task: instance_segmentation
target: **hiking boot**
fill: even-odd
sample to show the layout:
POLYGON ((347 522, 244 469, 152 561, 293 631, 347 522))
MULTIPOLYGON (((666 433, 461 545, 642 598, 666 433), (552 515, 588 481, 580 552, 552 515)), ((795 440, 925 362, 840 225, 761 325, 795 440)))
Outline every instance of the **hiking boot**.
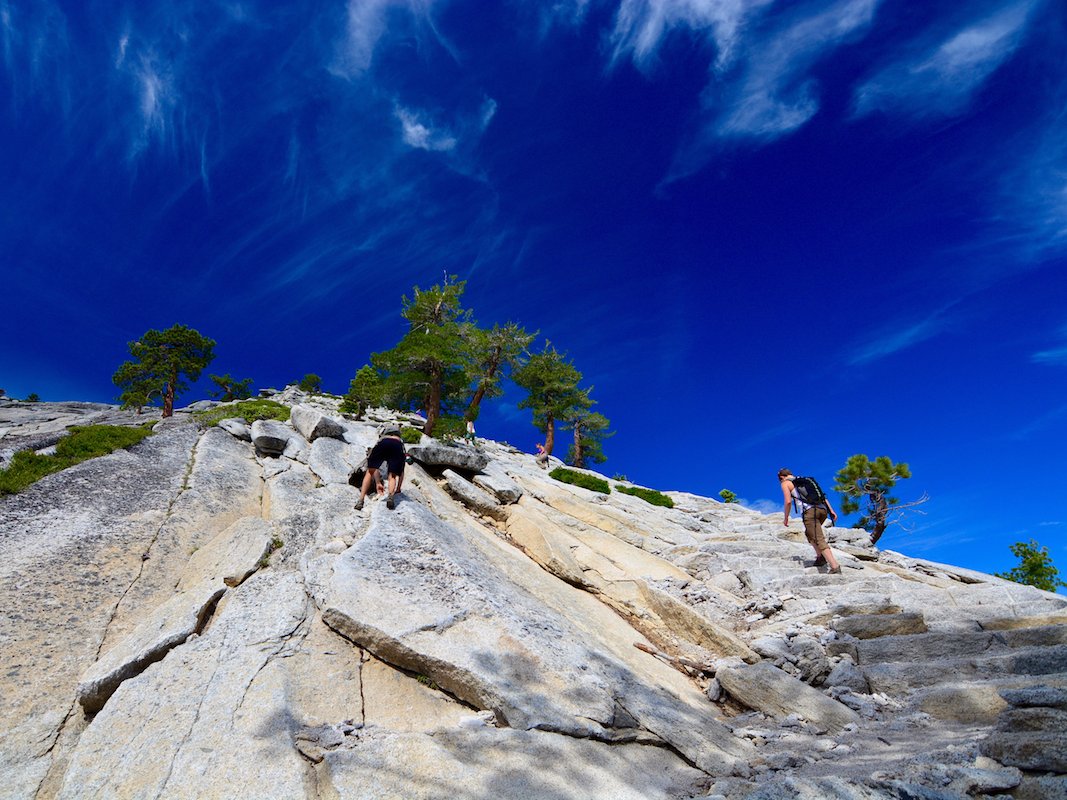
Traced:
POLYGON ((839 575, 842 571, 840 566, 837 567, 830 570, 829 569, 829 574, 839 575))
POLYGON ((393 495, 389 495, 386 500, 386 507, 391 510, 395 508, 395 503, 393 495))
POLYGON ((364 506, 364 498, 361 497, 355 504, 354 507, 355 510, 362 510, 364 506))
POLYGON ((820 554, 814 561, 812 565, 814 567, 819 567, 824 566, 827 562, 825 558, 820 554))

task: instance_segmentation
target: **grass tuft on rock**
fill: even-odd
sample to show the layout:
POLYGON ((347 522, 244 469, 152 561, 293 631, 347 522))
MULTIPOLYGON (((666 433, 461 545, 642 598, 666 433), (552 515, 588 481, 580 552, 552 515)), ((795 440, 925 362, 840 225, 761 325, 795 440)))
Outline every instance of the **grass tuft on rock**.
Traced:
POLYGON ((268 399, 256 398, 193 413, 194 417, 201 426, 205 428, 217 425, 222 419, 235 418, 242 418, 249 424, 257 420, 267 420, 288 421, 290 414, 290 407, 268 399))
POLYGON ((46 475, 62 470, 86 460, 108 454, 116 450, 127 448, 141 441, 152 433, 151 424, 140 427, 132 427, 101 425, 85 426, 71 426, 69 434, 57 442, 55 455, 39 455, 30 451, 20 451, 16 453, 8 467, 0 472, 0 495, 17 493, 46 475))
POLYGON ((669 508, 674 508, 673 500, 668 496, 656 490, 633 486, 629 487, 616 485, 615 488, 618 492, 638 497, 653 505, 669 508))
POLYGON ((609 494, 611 490, 610 486, 607 481, 588 474, 561 467, 557 467, 550 472, 549 476, 559 481, 591 490, 597 492, 605 494, 609 494))
POLYGON ((404 443, 416 445, 420 443, 422 438, 422 432, 420 429, 413 427, 405 427, 401 429, 401 439, 404 443))

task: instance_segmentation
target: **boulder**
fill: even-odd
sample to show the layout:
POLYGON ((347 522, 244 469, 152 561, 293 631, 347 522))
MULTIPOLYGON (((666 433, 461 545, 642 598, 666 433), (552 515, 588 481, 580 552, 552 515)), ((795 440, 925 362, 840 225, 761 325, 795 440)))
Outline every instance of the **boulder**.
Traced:
POLYGON ((475 473, 483 471, 489 462, 488 456, 484 453, 465 445, 447 445, 435 443, 426 445, 415 445, 407 448, 407 453, 417 461, 426 466, 439 467, 445 467, 475 473))
POLYGON ((226 418, 217 423, 218 427, 239 439, 246 441, 251 441, 250 425, 243 418, 226 418))
POLYGON ((341 422, 325 415, 322 411, 306 404, 299 404, 292 407, 291 411, 290 420, 294 428, 309 442, 313 442, 321 437, 342 438, 345 432, 345 428, 341 422))
POLYGON ((523 489, 498 466, 491 461, 485 468, 482 474, 475 475, 472 482, 479 487, 493 494, 501 503, 508 504, 516 503, 523 494, 523 489))
POLYGON ((854 692, 861 694, 869 693, 870 689, 866 678, 850 658, 845 657, 830 671, 823 684, 828 687, 844 687, 854 692))
POLYGON ((446 491, 465 506, 475 513, 488 516, 501 521, 507 519, 507 513, 501 506, 499 501, 492 495, 472 483, 450 469, 445 469, 441 476, 445 479, 445 487, 446 491))
POLYGON ((754 664, 732 663, 720 663, 715 676, 728 694, 744 705, 777 718, 783 718, 795 713, 815 726, 833 732, 838 732, 851 723, 858 723, 860 718, 855 712, 767 662, 754 664))
POLYGON ((809 635, 802 634, 794 637, 790 640, 790 651, 793 655, 801 679, 807 683, 814 683, 830 672, 830 665, 825 651, 818 641, 809 635))
POLYGON ((307 462, 312 471, 318 476, 324 484, 348 484, 351 477, 356 470, 357 464, 353 463, 354 457, 353 448, 341 439, 327 438, 319 438, 311 443, 307 462))
POLYGON ((279 456, 283 454, 290 439, 293 435, 292 429, 280 422, 269 420, 257 420, 252 423, 250 431, 251 439, 258 454, 268 456, 279 456))

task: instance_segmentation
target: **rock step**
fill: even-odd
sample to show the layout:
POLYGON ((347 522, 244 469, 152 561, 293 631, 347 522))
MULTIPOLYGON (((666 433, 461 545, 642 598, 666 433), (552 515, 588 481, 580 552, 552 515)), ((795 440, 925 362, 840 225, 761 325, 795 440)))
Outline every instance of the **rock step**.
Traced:
POLYGON ((1012 676, 980 681, 951 681, 937 686, 919 690, 914 697, 917 706, 923 711, 939 719, 973 725, 991 725, 995 723, 999 714, 1010 706, 1004 698, 1023 692, 1047 692, 1051 685, 1067 692, 1067 676, 1041 675, 1037 676, 1012 676))
POLYGON ((1000 654, 1017 648, 1048 647, 1067 644, 1067 626, 1053 625, 1036 628, 1025 628, 1012 630, 947 633, 921 633, 909 635, 892 635, 860 641, 855 647, 861 664, 869 664, 924 660, 938 660, 1000 654))
MULTIPOLYGON (((699 550, 724 556, 734 555, 747 559, 759 555, 781 559, 788 558, 783 553, 783 545, 780 541, 768 542, 730 540, 732 541, 708 541, 701 544, 699 550)), ((809 547, 808 552, 813 553, 809 547)))
POLYGON ((917 688, 934 686, 951 681, 992 679, 1016 675, 1049 675, 1067 679, 1067 645, 1057 645, 1049 647, 1031 647, 1014 650, 999 655, 940 659, 910 663, 892 662, 861 666, 861 670, 867 679, 873 691, 895 696, 917 688))

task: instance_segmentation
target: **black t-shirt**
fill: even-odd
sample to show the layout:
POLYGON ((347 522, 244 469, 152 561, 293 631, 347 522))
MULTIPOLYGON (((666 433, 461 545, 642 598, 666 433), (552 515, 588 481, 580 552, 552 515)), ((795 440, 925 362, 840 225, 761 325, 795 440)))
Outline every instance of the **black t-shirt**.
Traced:
POLYGON ((398 474, 404 472, 405 460, 405 449, 402 441, 398 438, 387 436, 378 441, 372 449, 368 457, 368 469, 378 469, 383 462, 387 462, 390 474, 398 474))

